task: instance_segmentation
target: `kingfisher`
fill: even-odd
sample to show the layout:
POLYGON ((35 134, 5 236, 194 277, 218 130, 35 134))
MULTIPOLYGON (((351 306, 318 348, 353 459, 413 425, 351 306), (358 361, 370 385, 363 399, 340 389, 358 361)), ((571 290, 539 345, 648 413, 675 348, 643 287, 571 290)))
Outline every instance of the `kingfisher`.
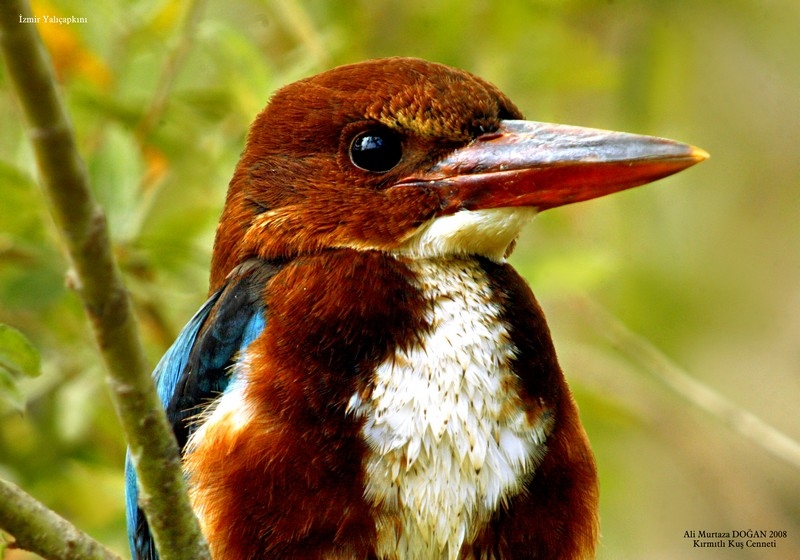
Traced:
MULTIPOLYGON (((560 368, 545 318, 529 286, 507 261, 522 227, 541 211, 648 183, 686 168, 708 157, 702 149, 663 138, 523 120, 522 112, 495 86, 465 71, 417 59, 397 57, 341 66, 279 89, 253 123, 229 188, 214 242, 208 297, 153 372, 158 392, 178 442, 193 508, 215 560, 293 559, 338 560, 580 559, 593 557, 598 537, 598 483, 595 461, 574 400, 560 368)), ((137 500, 136 477, 128 464, 128 527, 133 558, 147 560, 159 558, 137 500)))

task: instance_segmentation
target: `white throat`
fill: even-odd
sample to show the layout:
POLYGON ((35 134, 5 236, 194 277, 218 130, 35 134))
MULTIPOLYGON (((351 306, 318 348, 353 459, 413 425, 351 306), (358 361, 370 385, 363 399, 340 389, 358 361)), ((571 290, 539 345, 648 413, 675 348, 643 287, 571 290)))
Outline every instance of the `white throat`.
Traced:
POLYGON ((515 207, 477 210, 473 211, 462 210, 453 214, 432 219, 417 230, 395 251, 399 254, 403 254, 416 258, 428 258, 450 256, 480 255, 500 263, 504 258, 509 247, 517 238, 523 226, 532 220, 538 212, 534 207, 515 207))
POLYGON ((516 351, 490 290, 484 273, 475 259, 407 259, 429 304, 426 320, 433 327, 420 344, 407 351, 400 349, 376 369, 371 395, 354 395, 348 408, 365 422, 361 433, 371 450, 365 461, 367 498, 381 511, 378 522, 378 558, 401 560, 457 560, 463 543, 471 541, 501 505, 517 493, 545 454, 545 440, 553 425, 549 413, 534 419, 527 417, 516 388, 518 384, 510 365, 516 351))

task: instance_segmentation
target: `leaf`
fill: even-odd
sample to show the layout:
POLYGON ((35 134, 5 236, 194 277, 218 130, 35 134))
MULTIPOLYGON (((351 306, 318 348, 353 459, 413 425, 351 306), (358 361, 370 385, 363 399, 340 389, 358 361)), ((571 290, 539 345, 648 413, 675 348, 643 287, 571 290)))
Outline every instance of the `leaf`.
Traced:
POLYGON ((41 371, 41 362, 39 352, 29 340, 19 331, 7 325, 0 324, 0 395, 12 404, 16 409, 22 409, 24 402, 24 398, 18 386, 18 378, 23 377, 34 377, 39 375, 41 371))

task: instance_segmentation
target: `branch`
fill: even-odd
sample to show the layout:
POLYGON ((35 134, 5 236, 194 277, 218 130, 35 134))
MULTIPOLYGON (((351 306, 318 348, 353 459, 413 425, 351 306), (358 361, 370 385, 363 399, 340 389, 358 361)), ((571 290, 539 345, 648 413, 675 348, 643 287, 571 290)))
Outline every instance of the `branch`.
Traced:
POLYGON ((590 320, 595 326, 595 330, 599 333, 614 347, 627 355, 665 385, 685 400, 720 421, 731 430, 754 443, 769 453, 800 470, 800 443, 773 427, 757 416, 732 402, 712 388, 686 373, 647 340, 631 331, 614 316, 597 304, 585 297, 578 301, 582 311, 581 316, 590 320))
POLYGON ((321 39, 321 35, 314 27, 314 23, 307 9, 295 0, 285 0, 281 2, 275 2, 272 6, 276 11, 278 17, 287 29, 312 57, 316 64, 323 67, 329 65, 330 50, 321 39))
POLYGON ((161 70, 153 97, 145 113, 136 130, 140 143, 144 144, 152 131, 156 126, 166 107, 169 96, 172 91, 179 69, 190 52, 193 41, 206 4, 206 0, 191 0, 188 5, 182 28, 176 44, 168 53, 164 65, 161 70))
MULTIPOLYGON (((33 17, 27 0, 4 0, 0 5, 0 45, 10 79, 21 102, 36 157, 41 184, 50 199, 50 208, 67 249, 76 274, 76 287, 90 321, 108 372, 108 380, 116 410, 127 438, 140 483, 140 493, 153 535, 163 560, 197 560, 210 558, 196 519, 191 509, 180 467, 177 446, 149 376, 129 297, 114 259, 104 213, 91 194, 84 164, 78 153, 72 128, 58 94, 51 65, 34 25, 20 23, 22 17, 33 17)), ((24 527, 7 527, 13 535, 24 531, 24 527)))
POLYGON ((0 480, 0 525, 13 533, 15 540, 11 546, 34 552, 42 557, 69 560, 121 560, 118 556, 104 546, 76 528, 70 523, 10 482, 0 480))

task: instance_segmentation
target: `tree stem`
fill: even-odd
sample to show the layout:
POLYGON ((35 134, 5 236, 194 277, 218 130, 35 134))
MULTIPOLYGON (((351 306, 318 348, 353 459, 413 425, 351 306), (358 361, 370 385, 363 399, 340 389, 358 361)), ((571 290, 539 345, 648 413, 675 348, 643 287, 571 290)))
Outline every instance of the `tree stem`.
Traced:
MULTIPOLYGON (((138 476, 142 502, 162 560, 198 560, 211 558, 190 505, 180 466, 177 446, 149 375, 129 296, 114 258, 105 215, 91 193, 84 163, 78 152, 72 128, 57 89, 51 64, 39 37, 36 25, 23 22, 23 18, 33 17, 27 0, 4 0, 0 5, 0 44, 10 80, 20 100, 36 157, 40 183, 49 198, 51 211, 75 271, 75 285, 90 321, 108 372, 108 381, 115 407, 125 433, 138 476)), ((27 521, 12 517, 2 520, 4 529, 15 535, 21 544, 28 528, 27 521)), ((49 534, 47 538, 67 538, 66 534, 49 534)), ((51 558, 65 558, 59 554, 50 554, 51 558)))

